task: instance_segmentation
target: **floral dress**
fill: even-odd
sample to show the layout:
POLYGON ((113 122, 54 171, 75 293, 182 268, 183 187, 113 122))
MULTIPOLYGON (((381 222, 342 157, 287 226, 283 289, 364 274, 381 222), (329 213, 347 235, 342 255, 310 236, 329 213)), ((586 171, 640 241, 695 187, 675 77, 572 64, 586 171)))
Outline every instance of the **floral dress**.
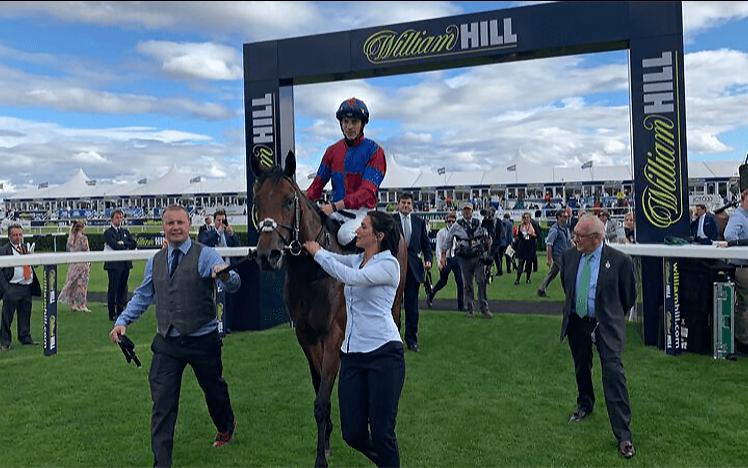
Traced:
MULTIPOLYGON (((90 263, 74 263, 69 266, 66 282, 59 296, 59 302, 71 305, 73 307, 84 309, 87 307, 87 294, 90 271, 90 263)), ((86 235, 82 233, 68 236, 67 249, 70 252, 76 252, 89 251, 89 245, 86 235)))

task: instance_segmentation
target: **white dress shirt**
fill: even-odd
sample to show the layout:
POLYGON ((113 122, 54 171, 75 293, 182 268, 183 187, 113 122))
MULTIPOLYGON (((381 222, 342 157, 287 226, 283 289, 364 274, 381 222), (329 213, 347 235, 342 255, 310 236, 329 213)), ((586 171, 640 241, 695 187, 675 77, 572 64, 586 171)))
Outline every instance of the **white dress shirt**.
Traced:
POLYGON ((341 350, 345 353, 364 353, 374 351, 390 341, 402 342, 399 331, 392 317, 392 308, 400 277, 400 266, 396 258, 388 251, 377 253, 361 268, 364 254, 342 255, 320 249, 314 256, 315 261, 331 276, 344 284, 347 314, 346 328, 341 350))

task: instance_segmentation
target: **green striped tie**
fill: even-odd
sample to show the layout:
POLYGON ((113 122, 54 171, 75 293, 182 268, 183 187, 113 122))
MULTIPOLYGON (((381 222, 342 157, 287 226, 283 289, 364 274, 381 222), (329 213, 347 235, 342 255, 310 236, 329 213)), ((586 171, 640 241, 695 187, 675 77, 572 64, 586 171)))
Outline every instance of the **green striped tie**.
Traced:
POLYGON ((589 286, 591 274, 590 259, 591 261, 592 255, 587 253, 584 257, 584 261, 580 280, 576 286, 576 313, 581 317, 586 317, 588 314, 588 304, 587 300, 589 291, 589 286))

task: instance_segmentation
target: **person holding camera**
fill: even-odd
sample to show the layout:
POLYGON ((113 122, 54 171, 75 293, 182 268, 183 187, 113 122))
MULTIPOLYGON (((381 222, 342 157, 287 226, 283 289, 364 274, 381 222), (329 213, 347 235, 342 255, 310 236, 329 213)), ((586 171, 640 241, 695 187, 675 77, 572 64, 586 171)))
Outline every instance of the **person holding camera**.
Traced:
POLYGON ((228 222, 225 210, 219 209, 213 214, 215 229, 207 229, 198 234, 198 242, 209 247, 236 247, 240 246, 240 242, 232 227, 228 222))
POLYGON ((457 239, 457 247, 455 251, 462 273, 464 290, 464 297, 463 302, 466 307, 466 316, 470 318, 475 317, 473 283, 477 283, 479 308, 485 318, 492 318, 493 314, 489 311, 486 290, 487 285, 486 270, 483 263, 488 256, 491 243, 490 235, 481 225, 480 221, 472 216, 473 212, 473 205, 467 201, 462 208, 463 217, 451 226, 446 242, 442 244, 440 256, 440 268, 443 269, 447 261, 447 248, 452 245, 454 239, 457 239))

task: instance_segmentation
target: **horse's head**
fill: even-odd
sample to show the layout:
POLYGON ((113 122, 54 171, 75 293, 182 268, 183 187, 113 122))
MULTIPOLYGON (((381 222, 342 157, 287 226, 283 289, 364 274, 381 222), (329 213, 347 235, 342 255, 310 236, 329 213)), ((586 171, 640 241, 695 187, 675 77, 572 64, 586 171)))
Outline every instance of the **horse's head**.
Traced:
POLYGON ((288 251, 297 256, 301 251, 300 236, 303 197, 293 179, 296 164, 294 154, 290 151, 287 157, 285 170, 278 167, 263 171, 256 167, 254 159, 252 169, 257 178, 254 187, 254 203, 256 212, 257 226, 259 236, 256 251, 262 270, 277 270, 283 267, 284 253, 288 251))

